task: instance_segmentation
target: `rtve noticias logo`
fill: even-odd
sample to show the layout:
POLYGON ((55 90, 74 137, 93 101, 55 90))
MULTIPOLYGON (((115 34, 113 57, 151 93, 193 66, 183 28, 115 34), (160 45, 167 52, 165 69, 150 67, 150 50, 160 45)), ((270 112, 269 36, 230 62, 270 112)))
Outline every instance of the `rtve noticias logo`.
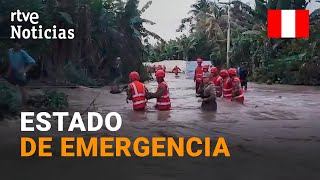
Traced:
POLYGON ((309 10, 268 10, 268 37, 271 38, 309 38, 309 10))

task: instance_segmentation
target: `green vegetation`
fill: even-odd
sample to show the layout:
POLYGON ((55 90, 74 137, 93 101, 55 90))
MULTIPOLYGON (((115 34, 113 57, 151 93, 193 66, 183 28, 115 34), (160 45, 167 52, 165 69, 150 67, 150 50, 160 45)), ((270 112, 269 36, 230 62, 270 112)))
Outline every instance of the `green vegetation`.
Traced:
MULTIPOLYGON (((69 105, 67 96, 63 93, 55 91, 47 91, 43 94, 40 94, 32 96, 30 98, 28 102, 28 105, 36 111, 38 112, 43 111, 53 112, 54 111, 63 111, 67 110, 69 105)), ((10 113, 13 114, 18 113, 21 106, 21 101, 18 93, 16 89, 11 88, 7 83, 0 82, 0 114, 6 114, 10 113)))
MULTIPOLYGON (((146 37, 151 36, 162 41, 160 37, 144 28, 142 24, 155 24, 154 22, 141 18, 141 14, 145 12, 152 3, 150 0, 143 8, 138 9, 139 0, 63 0, 59 1, 53 0, 23 0, 19 1, 3 0, 0 3, 0 18, 1 27, 8 27, 0 29, 0 57, 4 57, 12 44, 8 37, 10 36, 10 13, 19 9, 26 12, 34 11, 39 13, 40 17, 40 24, 45 28, 52 28, 53 24, 59 29, 67 29, 71 28, 75 29, 75 39, 71 40, 28 40, 22 41, 24 47, 38 62, 41 73, 45 72, 52 79, 61 78, 59 79, 84 85, 91 85, 94 83, 89 79, 101 79, 105 82, 110 82, 112 76, 112 68, 117 57, 121 57, 123 68, 123 77, 127 80, 127 75, 132 71, 143 71, 142 63, 145 50, 142 42, 146 37), (81 72, 77 77, 73 72, 81 72), (71 64, 78 67, 76 68, 70 67, 71 64), (85 76, 91 77, 87 79, 83 78, 85 76)), ((25 27, 31 26, 31 24, 26 24, 25 27)))
POLYGON ((51 91, 47 91, 42 95, 38 95, 30 98, 29 103, 32 107, 34 111, 39 112, 43 111, 48 112, 65 111, 67 110, 69 106, 68 97, 63 93, 55 91, 49 90, 51 91))
MULTIPOLYGON (((145 12, 152 3, 152 1, 147 2, 141 9, 138 9, 139 0, 27 0, 21 0, 17 1, 7 0, 1 0, 0 5, 0 75, 6 74, 7 58, 8 49, 12 47, 13 43, 9 38, 11 33, 10 26, 12 22, 10 20, 10 13, 19 10, 25 12, 37 12, 40 16, 40 23, 44 29, 52 29, 53 25, 57 25, 57 29, 75 29, 75 39, 71 40, 25 40, 21 41, 23 48, 36 60, 38 65, 36 69, 29 73, 33 78, 42 76, 49 78, 50 82, 64 82, 68 84, 75 84, 87 86, 93 86, 97 84, 112 82, 114 77, 113 70, 117 57, 121 57, 122 61, 122 66, 123 82, 127 81, 128 74, 132 71, 137 71, 141 73, 142 79, 149 79, 148 74, 142 64, 144 58, 145 47, 142 43, 149 35, 161 41, 163 41, 158 35, 144 28, 142 24, 155 24, 154 22, 141 18, 141 14, 145 12)), ((41 109, 55 110, 59 111, 67 107, 67 98, 63 94, 55 93, 50 93, 43 96, 36 97, 31 99, 32 106, 41 109)), ((17 111, 16 100, 13 91, 9 90, 6 86, 1 85, 0 106, 11 111, 17 111)), ((32 25, 24 22, 23 26, 30 29, 32 25)))
POLYGON ((70 83, 79 85, 88 86, 95 86, 96 84, 96 82, 92 79, 91 79, 86 70, 86 69, 80 66, 72 65, 74 64, 68 63, 64 68, 64 76, 70 83))
POLYGON ((69 105, 67 97, 65 94, 54 91, 50 91, 45 94, 46 99, 44 100, 47 102, 44 107, 49 110, 54 111, 63 111, 67 110, 67 109, 69 105))
MULTIPOLYGON (((140 9, 138 7, 139 0, 21 0, 17 1, 4 0, 0 2, 0 25, 7 28, 0 28, 0 74, 5 74, 7 63, 7 50, 12 47, 12 42, 9 38, 10 34, 10 13, 17 10, 38 12, 40 16, 40 24, 45 28, 52 28, 53 24, 59 29, 75 29, 75 40, 26 40, 22 42, 24 48, 38 63, 38 70, 34 71, 40 76, 45 76, 53 80, 67 82, 80 85, 91 86, 100 83, 107 83, 113 81, 115 60, 120 56, 122 60, 122 66, 123 81, 127 81, 127 75, 132 71, 140 71, 142 79, 148 79, 148 74, 142 65, 143 61, 153 62, 162 60, 173 59, 195 60, 198 56, 211 61, 218 67, 225 67, 227 55, 226 51, 228 19, 227 14, 227 7, 218 3, 217 0, 199 0, 193 5, 188 17, 182 19, 181 24, 177 31, 184 32, 188 30, 188 34, 166 42, 156 34, 147 30, 143 25, 148 24, 155 25, 152 21, 140 17, 152 4, 151 0, 140 9), (157 39, 158 43, 154 45, 149 43, 149 36, 157 39)), ((311 0, 298 0, 294 1, 282 0, 255 0, 255 9, 239 0, 233 0, 231 8, 231 50, 230 54, 232 66, 245 65, 250 71, 251 79, 258 82, 278 83, 308 85, 320 85, 320 8, 310 15, 310 39, 267 39, 267 9, 305 9, 311 0)), ((0 84, 0 107, 14 113, 18 110, 19 104, 15 91, 4 84, 0 84)), ((42 104, 35 105, 38 107, 51 108, 55 110, 60 110, 68 107, 67 99, 63 94, 55 93, 48 93, 38 99, 42 104)), ((29 28, 32 24, 23 24, 29 28)))
POLYGON ((4 112, 8 113, 13 113, 17 112, 19 108, 21 103, 19 99, 17 94, 14 89, 13 89, 5 83, 1 82, 0 83, 0 114, 4 112))
MULTIPOLYGON (((308 0, 291 1, 285 0, 275 0, 271 1, 261 0, 255 0, 255 10, 238 0, 233 0, 231 7, 231 50, 230 54, 232 66, 245 65, 250 70, 251 79, 258 82, 268 82, 272 83, 277 82, 287 84, 310 85, 320 85, 320 50, 320 9, 313 12, 310 16, 310 39, 269 39, 267 36, 267 27, 266 25, 268 9, 305 9, 310 1, 308 0)), ((195 60, 198 56, 211 61, 218 67, 225 67, 227 53, 226 55, 227 19, 227 6, 218 4, 217 0, 199 0, 191 7, 190 16, 182 20, 182 24, 177 31, 189 30, 189 36, 184 35, 174 40, 167 42, 160 42, 154 46, 148 45, 147 49, 149 57, 148 61, 157 61, 165 59, 176 59, 195 60)))

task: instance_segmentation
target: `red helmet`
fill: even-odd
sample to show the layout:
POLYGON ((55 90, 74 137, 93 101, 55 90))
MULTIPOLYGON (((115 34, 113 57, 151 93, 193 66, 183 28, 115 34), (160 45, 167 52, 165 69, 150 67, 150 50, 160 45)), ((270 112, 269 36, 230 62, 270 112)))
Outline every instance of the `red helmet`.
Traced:
POLYGON ((237 74, 237 70, 234 68, 232 68, 228 70, 229 75, 232 76, 236 76, 237 74))
POLYGON ((158 70, 155 75, 157 79, 158 78, 164 78, 165 76, 165 72, 162 70, 158 70))
POLYGON ((140 78, 139 73, 134 71, 135 72, 131 72, 129 75, 129 79, 133 81, 136 80, 140 80, 140 78))
POLYGON ((218 68, 214 67, 211 68, 211 73, 214 74, 218 73, 218 68))
POLYGON ((229 76, 229 74, 227 70, 224 69, 220 71, 220 76, 224 78, 229 76))
POLYGON ((203 62, 204 61, 200 58, 198 58, 197 61, 198 64, 202 64, 203 62))
POLYGON ((207 71, 210 67, 210 65, 205 65, 204 64, 203 69, 207 69, 207 71))

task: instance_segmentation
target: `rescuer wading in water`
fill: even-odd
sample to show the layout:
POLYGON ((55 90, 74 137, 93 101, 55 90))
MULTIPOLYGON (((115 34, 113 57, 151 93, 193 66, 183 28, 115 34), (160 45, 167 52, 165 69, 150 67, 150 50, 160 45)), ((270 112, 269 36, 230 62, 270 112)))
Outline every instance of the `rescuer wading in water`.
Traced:
POLYGON ((210 78, 211 77, 210 73, 205 73, 203 77, 203 88, 202 88, 198 91, 200 95, 196 96, 199 97, 201 97, 203 101, 201 106, 202 110, 209 111, 215 111, 217 110, 216 95, 215 91, 215 87, 213 83, 210 78))
POLYGON ((181 70, 177 65, 173 68, 172 73, 173 73, 177 76, 181 71, 181 70))
POLYGON ((195 70, 194 77, 194 81, 196 84, 196 93, 198 93, 198 91, 201 86, 203 82, 202 83, 203 79, 203 65, 202 67, 203 60, 200 58, 198 58, 197 61, 198 66, 197 67, 195 70))
POLYGON ((157 100, 156 106, 155 106, 157 110, 163 111, 167 111, 171 109, 171 103, 169 90, 168 85, 164 80, 165 74, 166 73, 162 70, 158 70, 156 73, 156 79, 158 83, 158 87, 157 92, 153 93, 148 93, 147 95, 147 99, 151 99, 156 98, 157 100))
POLYGON ((147 101, 146 98, 147 90, 144 84, 139 81, 140 79, 139 73, 137 72, 131 72, 129 76, 129 78, 130 84, 128 85, 127 98, 127 99, 132 101, 133 103, 133 110, 138 111, 145 110, 147 101))
POLYGON ((232 85, 229 75, 228 71, 224 69, 223 68, 220 72, 220 75, 223 79, 223 87, 222 89, 223 93, 223 97, 226 99, 230 99, 231 101, 232 97, 232 85))
POLYGON ((222 96, 223 88, 222 90, 223 84, 223 79, 220 75, 219 77, 218 70, 216 67, 212 67, 211 70, 211 80, 215 86, 215 90, 216 94, 217 97, 221 97, 222 96))
POLYGON ((234 68, 232 68, 228 70, 228 73, 230 77, 231 90, 232 94, 231 92, 232 97, 231 100, 234 101, 238 102, 242 104, 244 103, 244 98, 243 91, 241 87, 241 82, 237 75, 237 70, 234 68))

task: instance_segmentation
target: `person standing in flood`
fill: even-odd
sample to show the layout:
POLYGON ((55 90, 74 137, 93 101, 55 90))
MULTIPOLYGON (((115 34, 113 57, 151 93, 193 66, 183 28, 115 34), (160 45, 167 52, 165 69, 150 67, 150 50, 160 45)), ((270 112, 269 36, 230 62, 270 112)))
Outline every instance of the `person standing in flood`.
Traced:
POLYGON ((215 86, 215 90, 216 94, 217 97, 221 97, 222 95, 223 79, 220 75, 219 77, 218 70, 218 68, 214 67, 212 67, 210 71, 211 71, 211 80, 215 86))
POLYGON ((241 66, 239 71, 239 75, 241 83, 241 88, 245 90, 246 92, 247 88, 247 84, 248 80, 247 81, 248 73, 247 69, 243 66, 241 66))
POLYGON ((9 59, 9 67, 6 75, 10 83, 16 86, 18 86, 20 91, 22 103, 24 106, 27 102, 27 91, 25 87, 27 83, 26 75, 31 68, 36 64, 35 60, 31 57, 23 50, 21 45, 20 42, 16 41, 13 48, 9 49, 8 53, 9 59))
POLYGON ((129 74, 129 78, 130 84, 128 85, 127 98, 127 99, 132 101, 133 103, 133 110, 137 111, 141 111, 145 110, 147 101, 146 99, 146 95, 148 91, 143 83, 140 82, 140 77, 138 72, 132 72, 129 74))
POLYGON ((223 89, 222 87, 223 97, 226 99, 230 99, 231 101, 232 97, 232 84, 230 79, 229 74, 227 70, 224 69, 220 71, 220 75, 223 79, 223 89))
POLYGON ((229 76, 230 76, 230 80, 232 92, 232 101, 236 101, 242 104, 244 103, 244 97, 243 92, 241 86, 241 82, 237 75, 237 70, 234 68, 232 68, 228 70, 229 76))
POLYGON ((198 66, 197 67, 195 70, 194 77, 194 81, 196 84, 196 93, 198 93, 198 91, 200 88, 203 82, 203 69, 202 65, 203 61, 201 58, 198 58, 197 61, 198 66))
POLYGON ((164 79, 165 77, 165 72, 162 70, 158 70, 156 73, 156 79, 158 83, 158 85, 157 92, 153 93, 148 93, 147 95, 147 99, 152 99, 156 98, 157 100, 157 102, 155 108, 158 110, 163 111, 167 111, 171 109, 171 103, 169 89, 168 85, 165 81, 164 79))
POLYGON ((181 71, 181 70, 177 65, 173 68, 172 72, 177 76, 181 71))
POLYGON ((201 106, 202 110, 207 111, 215 111, 217 110, 216 95, 215 91, 215 87, 210 78, 211 77, 210 73, 205 73, 203 77, 203 85, 204 85, 200 93, 201 94, 197 96, 202 98, 202 104, 201 106))
POLYGON ((203 72, 204 74, 209 72, 210 65, 204 65, 203 68, 203 72))
POLYGON ((112 71, 111 69, 113 80, 114 78, 113 83, 113 87, 112 85, 110 93, 114 94, 118 94, 121 93, 120 85, 120 81, 121 81, 123 77, 122 74, 122 70, 121 65, 122 67, 122 61, 120 57, 117 57, 115 61, 114 60, 114 65, 112 67, 112 71))

